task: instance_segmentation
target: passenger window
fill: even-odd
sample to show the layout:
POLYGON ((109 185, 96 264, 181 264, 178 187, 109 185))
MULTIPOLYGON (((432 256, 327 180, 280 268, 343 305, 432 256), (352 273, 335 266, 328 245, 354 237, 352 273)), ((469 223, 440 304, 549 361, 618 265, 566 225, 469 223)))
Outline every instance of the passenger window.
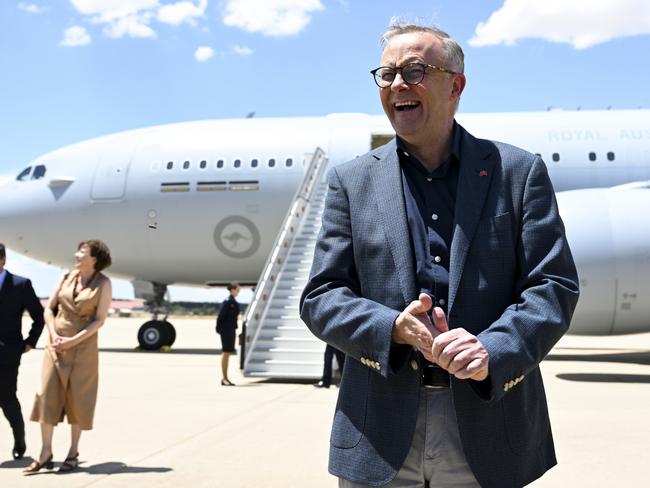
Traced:
POLYGON ((173 168, 174 163, 172 161, 168 161, 170 162, 167 162, 166 169, 168 170, 172 170, 173 168))
POLYGON ((596 154, 594 152, 590 152, 588 156, 590 161, 596 161, 596 154))
POLYGON ((256 168, 258 165, 258 159, 252 159, 251 162, 251 166, 252 168, 256 168))
POLYGON ((609 161, 613 161, 615 160, 615 156, 614 152, 608 152, 607 154, 607 158, 609 161))
POLYGON ((552 160, 555 162, 559 162, 560 158, 560 157, 559 153, 553 153, 552 156, 552 160))
POLYGON ((269 159, 268 164, 269 167, 274 167, 276 162, 274 158, 270 158, 272 159, 269 159))
POLYGON ((188 160, 184 161, 183 165, 183 169, 185 169, 186 170, 190 168, 190 161, 186 161, 188 160))
POLYGON ((40 179, 44 177, 46 172, 46 167, 43 165, 37 165, 34 169, 31 180, 35 180, 40 179))
POLYGON ((27 180, 32 168, 31 166, 20 172, 16 179, 18 181, 25 181, 27 180))
POLYGON ((291 167, 293 164, 293 159, 291 158, 287 158, 286 161, 286 167, 291 167))
POLYGON ((217 161, 217 165, 216 165, 218 169, 219 169, 223 168, 224 164, 224 161, 221 159, 217 161))
POLYGON ((240 159, 236 159, 233 164, 234 168, 240 168, 241 164, 241 160, 240 159))
POLYGON ((200 160, 200 169, 205 169, 207 165, 207 161, 206 160, 202 160, 201 162, 200 160))

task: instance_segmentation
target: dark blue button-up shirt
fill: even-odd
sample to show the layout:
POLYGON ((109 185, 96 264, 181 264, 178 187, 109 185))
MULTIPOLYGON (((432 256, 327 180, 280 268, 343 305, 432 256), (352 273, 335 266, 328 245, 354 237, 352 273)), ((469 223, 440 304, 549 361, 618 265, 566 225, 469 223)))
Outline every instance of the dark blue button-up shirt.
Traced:
POLYGON ((447 160, 431 173, 413 156, 409 154, 403 142, 397 137, 397 150, 402 170, 403 188, 416 267, 416 283, 420 291, 430 295, 435 306, 441 307, 447 313, 450 253, 453 231, 454 216, 460 157, 460 132, 454 123, 451 152, 447 160))

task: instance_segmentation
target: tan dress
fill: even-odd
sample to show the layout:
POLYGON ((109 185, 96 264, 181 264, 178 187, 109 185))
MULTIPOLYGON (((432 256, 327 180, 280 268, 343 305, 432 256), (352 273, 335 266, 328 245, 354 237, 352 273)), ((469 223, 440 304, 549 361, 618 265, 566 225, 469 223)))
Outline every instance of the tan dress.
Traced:
MULTIPOLYGON (((66 416, 70 424, 78 424, 82 430, 92 430, 98 385, 98 350, 97 333, 63 353, 57 353, 51 346, 51 339, 48 335, 42 370, 42 390, 36 396, 31 416, 32 421, 55 425, 66 416)), ((75 297, 74 292, 77 282, 79 271, 73 270, 64 278, 58 294, 58 311, 54 323, 56 333, 61 336, 71 337, 91 323, 95 317, 103 286, 108 282, 108 278, 101 274, 96 275, 86 287, 75 297)))

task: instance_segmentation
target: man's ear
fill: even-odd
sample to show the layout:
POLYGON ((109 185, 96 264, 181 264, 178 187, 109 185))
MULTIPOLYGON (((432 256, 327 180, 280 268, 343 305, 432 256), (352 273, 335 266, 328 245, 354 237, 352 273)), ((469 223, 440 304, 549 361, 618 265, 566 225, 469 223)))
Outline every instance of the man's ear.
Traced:
POLYGON ((461 95, 466 85, 466 77, 462 74, 456 74, 454 76, 451 95, 455 98, 459 98, 461 95))

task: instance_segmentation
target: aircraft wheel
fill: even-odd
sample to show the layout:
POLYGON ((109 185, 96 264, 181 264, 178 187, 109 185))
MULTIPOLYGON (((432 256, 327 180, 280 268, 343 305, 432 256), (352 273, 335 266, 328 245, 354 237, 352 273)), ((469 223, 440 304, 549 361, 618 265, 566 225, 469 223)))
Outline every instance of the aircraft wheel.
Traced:
POLYGON ((174 326, 170 323, 166 321, 164 321, 164 325, 165 323, 168 330, 169 338, 169 339, 166 345, 170 346, 171 347, 175 341, 176 337, 176 332, 174 326))
POLYGON ((138 342, 142 349, 147 350, 159 350, 162 346, 170 344, 170 331, 166 324, 169 324, 166 321, 152 320, 143 324, 138 331, 138 342))

